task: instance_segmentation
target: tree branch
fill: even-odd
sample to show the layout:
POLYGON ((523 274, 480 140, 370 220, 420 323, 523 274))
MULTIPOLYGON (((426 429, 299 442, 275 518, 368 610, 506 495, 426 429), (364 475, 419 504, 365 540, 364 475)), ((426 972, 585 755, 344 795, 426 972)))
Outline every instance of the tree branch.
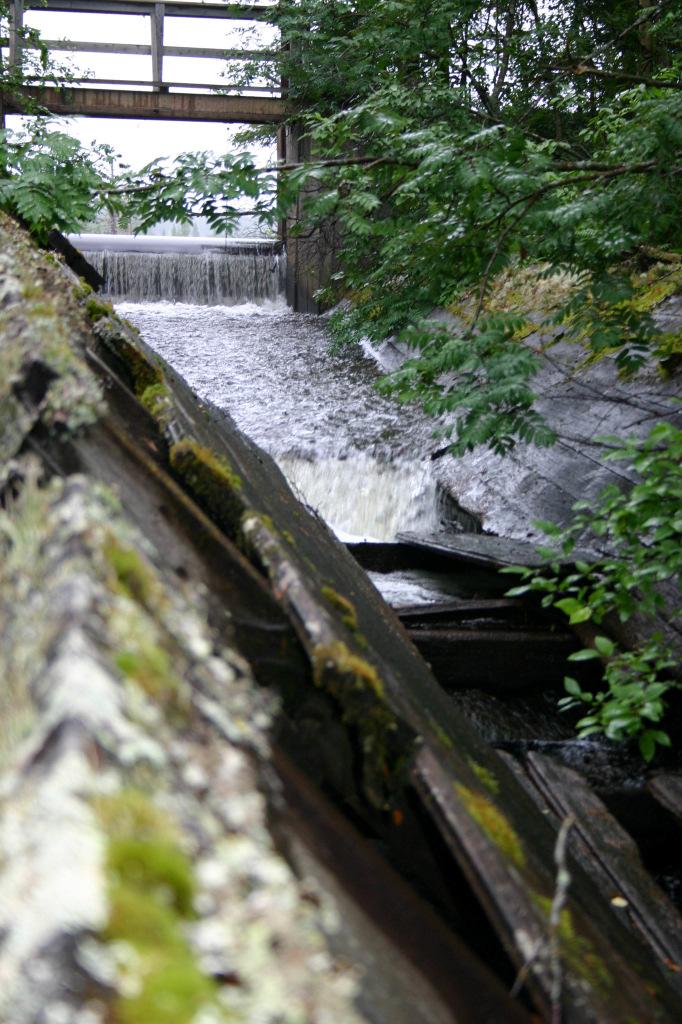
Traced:
POLYGON ((633 84, 643 84, 650 87, 682 90, 682 82, 678 81, 657 79, 618 72, 609 72, 584 63, 580 63, 570 68, 552 67, 548 70, 565 74, 585 75, 602 78, 607 80, 633 84))

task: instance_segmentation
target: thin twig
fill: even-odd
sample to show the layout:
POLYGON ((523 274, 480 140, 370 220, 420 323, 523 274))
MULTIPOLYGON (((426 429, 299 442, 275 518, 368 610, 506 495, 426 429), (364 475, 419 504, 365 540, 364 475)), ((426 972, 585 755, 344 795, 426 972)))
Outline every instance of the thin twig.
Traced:
MULTIPOLYGON (((554 851, 554 861, 556 869, 555 889, 550 912, 548 954, 550 969, 551 1024, 561 1024, 561 998, 563 983, 563 971, 561 959, 561 915, 566 903, 571 881, 571 876, 566 864, 566 854, 568 835, 575 822, 575 818, 570 814, 562 823, 558 833, 554 851)), ((510 993, 511 998, 516 998, 524 986, 531 969, 539 958, 545 941, 544 937, 540 937, 518 972, 510 993)))
POLYGON ((556 873, 555 891, 550 914, 549 926, 550 934, 549 950, 551 977, 550 995, 552 1012, 551 1024, 561 1024, 561 1001, 563 981, 563 974, 561 954, 561 924, 562 912, 566 903, 571 882, 571 876, 566 863, 566 854, 568 837, 571 829, 575 823, 575 818, 570 814, 562 823, 557 838, 554 854, 556 873))
POLYGON ((551 67, 547 70, 564 74, 587 75, 630 84, 642 84, 650 87, 682 90, 682 82, 678 81, 658 79, 618 72, 609 72, 584 63, 580 63, 571 67, 566 68, 558 66, 551 67))

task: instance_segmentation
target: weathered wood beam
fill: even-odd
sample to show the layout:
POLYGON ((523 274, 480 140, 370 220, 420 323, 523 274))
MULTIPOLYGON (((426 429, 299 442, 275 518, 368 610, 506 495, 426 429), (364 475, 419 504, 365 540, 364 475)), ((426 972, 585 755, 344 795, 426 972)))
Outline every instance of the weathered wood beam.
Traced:
POLYGON ((531 752, 526 760, 530 777, 561 821, 571 815, 576 822, 569 840, 569 848, 584 869, 592 876, 602 892, 608 895, 632 930, 642 935, 662 963, 671 986, 682 993, 682 977, 678 967, 682 962, 682 917, 645 868, 636 843, 578 773, 546 756, 531 752))
POLYGON ((24 8, 23 0, 14 0, 10 7, 9 48, 9 63, 12 68, 21 62, 21 53, 23 46, 22 33, 24 8))
POLYGON ((480 687, 489 692, 520 690, 535 686, 560 685, 566 672, 567 657, 578 649, 578 643, 572 633, 522 628, 474 628, 451 626, 408 628, 408 635, 427 662, 445 690, 480 687))
POLYGON ((682 824, 682 777, 670 774, 655 775, 649 782, 647 788, 659 804, 665 808, 675 819, 678 823, 682 824))
MULTIPOLYGON (((245 86, 234 84, 209 85, 205 83, 164 81, 163 86, 169 89, 190 90, 199 89, 222 94, 232 90, 238 94, 249 93, 268 96, 273 95, 274 90, 264 86, 245 86)), ((82 77, 69 79, 69 85, 75 85, 86 84, 90 86, 96 85, 119 86, 148 88, 154 83, 145 79, 122 79, 82 77)), ((46 87, 53 85, 53 79, 42 79, 30 78, 35 87, 44 82, 46 87)))
POLYGON ((630 1020, 674 1020, 679 1011, 679 1000, 670 985, 669 973, 635 935, 626 929, 609 900, 610 893, 600 891, 571 856, 568 862, 571 884, 558 931, 556 948, 552 954, 547 934, 538 930, 538 918, 548 920, 557 882, 541 875, 553 869, 553 847, 545 845, 549 823, 515 779, 499 772, 483 783, 487 796, 463 784, 464 749, 452 750, 452 761, 460 761, 460 772, 453 771, 426 743, 418 755, 415 769, 420 791, 430 804, 433 816, 468 880, 477 893, 513 959, 518 963, 519 946, 525 952, 520 968, 526 976, 526 986, 535 994, 542 1020, 559 1020, 567 1024, 620 1024, 630 1020), (561 966, 560 1006, 552 1005, 550 980, 558 962, 561 966))
POLYGON ((164 3, 155 3, 150 19, 151 39, 152 73, 153 87, 156 92, 162 91, 163 75, 164 35, 164 3))
MULTIPOLYGON (((128 90, 51 88, 23 88, 20 94, 39 103, 53 113, 66 116, 73 115, 116 118, 237 123, 278 123, 285 117, 286 106, 283 100, 269 97, 239 96, 223 96, 211 94, 157 93, 128 90)), ((7 104, 7 111, 22 113, 19 102, 13 97, 11 109, 7 104)))
MULTIPOLYGON (((145 44, 109 43, 90 41, 50 40, 41 40, 48 50, 59 52, 128 54, 147 56, 152 55, 153 47, 145 44)), ((268 50, 228 49, 205 47, 162 46, 159 51, 164 56, 174 56, 217 59, 253 59, 276 60, 279 56, 277 52, 268 50)), ((25 47, 31 49, 38 49, 37 44, 26 42, 25 47)), ((0 39, 0 46, 7 45, 7 39, 0 39)), ((10 50, 12 43, 12 36, 10 36, 10 50)))
MULTIPOLYGON (((153 0, 27 0, 26 9, 71 13, 101 13, 105 14, 150 15, 154 6, 153 0)), ((233 3, 224 5, 216 3, 204 3, 200 5, 172 0, 166 0, 167 17, 218 18, 233 20, 262 20, 271 9, 271 5, 233 3)))

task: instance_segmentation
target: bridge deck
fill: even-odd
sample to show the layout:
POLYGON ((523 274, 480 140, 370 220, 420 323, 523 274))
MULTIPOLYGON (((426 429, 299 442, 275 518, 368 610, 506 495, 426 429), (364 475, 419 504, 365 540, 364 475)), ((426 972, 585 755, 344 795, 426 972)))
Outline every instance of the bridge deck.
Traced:
MULTIPOLYGON (((58 88, 50 87, 33 77, 31 85, 17 91, 16 96, 0 96, 0 118, 3 111, 22 113, 27 99, 34 99, 53 114, 117 118, 204 121, 243 123, 277 123, 284 118, 285 107, 278 88, 223 83, 223 88, 232 95, 218 94, 214 84, 197 81, 171 93, 176 84, 163 79, 163 57, 209 58, 241 62, 255 59, 273 61, 278 60, 278 47, 272 50, 207 46, 169 46, 164 43, 165 21, 170 17, 240 20, 250 22, 262 19, 271 7, 262 3, 190 3, 174 0, 155 2, 146 0, 9 0, 9 37, 0 39, 0 46, 9 48, 9 66, 21 69, 24 50, 37 49, 39 44, 23 35, 24 15, 31 10, 70 13, 85 12, 103 15, 123 14, 147 16, 149 24, 149 42, 144 44, 112 39, 105 42, 61 39, 43 39, 42 43, 50 51, 147 56, 151 58, 151 74, 147 89, 139 88, 143 83, 122 78, 109 82, 109 88, 77 88, 78 80, 58 88), (125 90, 115 85, 127 85, 125 90)), ((208 39, 211 40, 211 25, 207 22, 208 39)))
MULTIPOLYGON (((139 15, 154 15, 155 0, 25 0, 23 6, 25 10, 52 11, 71 13, 105 13, 139 15)), ((271 5, 259 3, 225 3, 207 2, 200 5, 179 0, 164 0, 165 14, 172 17, 210 18, 225 18, 235 20, 261 20, 271 8, 271 5)))
MULTIPOLYGON (((117 118, 238 123, 279 123, 286 113, 284 100, 265 96, 244 96, 191 93, 177 93, 129 90, 76 88, 32 88, 21 89, 22 94, 35 100, 54 114, 68 116, 74 115, 117 118)), ((18 102, 6 105, 7 112, 22 112, 18 102)))

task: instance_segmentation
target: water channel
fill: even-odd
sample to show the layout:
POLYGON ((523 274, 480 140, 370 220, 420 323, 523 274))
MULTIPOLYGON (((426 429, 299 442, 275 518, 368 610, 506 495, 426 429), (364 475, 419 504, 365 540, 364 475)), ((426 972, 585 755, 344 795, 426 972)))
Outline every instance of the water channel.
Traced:
MULTIPOLYGON (((419 411, 378 394, 375 385, 382 372, 375 358, 358 348, 333 352, 324 318, 293 313, 282 299, 283 257, 271 246, 241 244, 231 247, 203 240, 174 240, 100 241, 86 255, 106 277, 107 289, 119 312, 139 328, 145 340, 183 376, 199 397, 228 412, 244 432, 275 458, 297 495, 322 516, 342 540, 394 541, 401 532, 431 534, 453 526, 451 513, 443 499, 430 455, 438 445, 433 436, 434 424, 419 411), (137 245, 137 252, 120 251, 127 244, 137 245)), ((450 696, 487 742, 513 750, 538 749, 584 774, 595 788, 607 795, 639 791, 643 785, 640 762, 627 750, 622 757, 601 739, 575 740, 570 722, 556 713, 556 701, 564 691, 556 679, 528 694, 523 690, 491 694, 466 684, 450 690, 450 696)), ((387 601, 395 606, 424 605, 452 597, 470 597, 471 584, 455 574, 419 570, 368 573, 387 601)), ((652 867, 673 900, 679 899, 680 878, 664 857, 652 867)), ((636 817, 627 823, 638 833, 640 822, 636 817)))
MULTIPOLYGON (((230 413, 240 428, 274 457, 297 495, 320 514, 342 539, 389 541, 406 531, 428 534, 441 530, 448 513, 429 456, 437 445, 433 437, 434 423, 419 410, 378 394, 375 384, 382 373, 375 359, 357 347, 334 352, 324 318, 292 313, 283 299, 284 257, 270 244, 197 239, 130 239, 120 236, 81 236, 77 241, 100 272, 119 312, 139 328, 145 340, 185 378, 198 395, 230 413)), ((432 601, 443 594, 443 581, 407 572, 396 575, 379 574, 375 580, 389 601, 432 601)))

